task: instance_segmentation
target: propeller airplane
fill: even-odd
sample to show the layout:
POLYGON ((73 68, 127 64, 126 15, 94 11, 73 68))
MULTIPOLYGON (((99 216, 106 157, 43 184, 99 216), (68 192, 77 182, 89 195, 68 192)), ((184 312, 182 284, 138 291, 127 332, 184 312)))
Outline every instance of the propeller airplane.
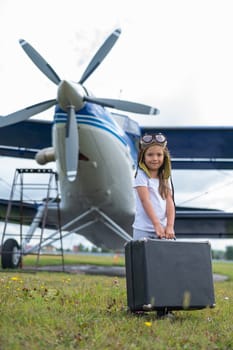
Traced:
MULTIPOLYGON (((122 249, 125 242, 132 239, 132 223, 135 209, 134 194, 132 185, 137 163, 137 158, 139 139, 142 133, 155 131, 155 126, 151 129, 140 128, 139 124, 127 115, 112 112, 111 109, 144 115, 155 115, 159 113, 158 109, 152 106, 134 102, 116 99, 94 97, 84 84, 99 66, 115 44, 121 33, 121 29, 116 29, 104 42, 91 60, 78 82, 72 82, 60 79, 58 75, 40 54, 26 41, 22 39, 19 41, 22 48, 39 70, 58 87, 56 97, 52 99, 41 102, 0 118, 0 134, 1 142, 0 155, 19 156, 27 158, 35 157, 38 164, 46 165, 50 162, 55 162, 59 180, 61 219, 62 229, 67 231, 81 234, 97 246, 112 249, 122 249), (27 120, 31 117, 45 111, 55 105, 54 121, 27 120)), ((228 228, 233 224, 232 215, 218 211, 191 211, 177 208, 177 224, 176 232, 178 237, 195 237, 217 235, 229 237, 231 234, 228 228), (190 227, 190 220, 197 218, 196 225, 190 227), (206 226, 202 225, 204 219, 206 226)), ((19 243, 14 239, 9 239, 2 243, 2 267, 7 268, 19 267, 22 256, 37 250, 38 246, 26 248, 41 222, 45 207, 43 201, 35 211, 35 218, 24 239, 19 243)), ((176 143, 173 139, 173 133, 179 134, 179 140, 183 140, 183 135, 187 130, 165 128, 158 130, 165 133, 176 149, 176 143)), ((56 209, 52 200, 48 205, 47 221, 49 227, 55 225, 57 218, 56 209)), ((46 238, 42 245, 49 244, 57 239, 56 231, 46 238)), ((179 150, 177 159, 172 159, 174 165, 181 164, 179 150)), ((195 162, 186 159, 184 167, 195 162)), ((192 145, 186 147, 182 144, 183 149, 191 149, 192 145)), ((191 130, 192 134, 201 130, 191 130)), ((209 159, 202 164, 210 164, 209 159)), ((230 138, 233 134, 231 130, 230 138)))

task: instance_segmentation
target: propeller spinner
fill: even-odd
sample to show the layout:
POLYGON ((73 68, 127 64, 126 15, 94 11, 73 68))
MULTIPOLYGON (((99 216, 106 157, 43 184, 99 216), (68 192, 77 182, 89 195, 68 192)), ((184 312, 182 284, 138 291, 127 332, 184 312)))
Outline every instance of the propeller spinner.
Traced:
POLYGON ((61 108, 67 112, 66 137, 65 147, 67 176, 70 181, 74 181, 77 175, 78 164, 79 148, 78 133, 75 112, 79 110, 84 106, 85 102, 95 103, 104 107, 108 107, 129 112, 136 113, 154 115, 159 113, 158 109, 143 104, 116 99, 100 98, 96 98, 88 96, 85 89, 83 88, 83 84, 102 62, 114 45, 121 33, 121 29, 116 29, 104 42, 91 60, 78 83, 69 82, 65 80, 61 80, 57 73, 53 69, 45 60, 29 43, 22 39, 19 40, 20 45, 29 57, 42 73, 49 79, 58 86, 57 99, 48 100, 28 107, 8 115, 0 119, 0 127, 18 123, 46 110, 58 103, 61 108))

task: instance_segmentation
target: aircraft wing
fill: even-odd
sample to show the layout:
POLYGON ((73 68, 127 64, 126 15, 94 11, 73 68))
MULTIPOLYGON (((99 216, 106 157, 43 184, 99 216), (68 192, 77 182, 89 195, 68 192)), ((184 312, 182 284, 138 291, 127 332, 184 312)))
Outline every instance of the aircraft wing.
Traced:
MULTIPOLYGON (((171 155, 173 169, 233 169, 233 127, 223 127, 219 126, 215 127, 199 127, 191 126, 189 127, 141 127, 141 134, 161 132, 165 134, 168 140, 168 145, 171 155)), ((52 146, 52 127, 53 123, 51 121, 31 120, 17 123, 17 124, 0 128, 0 155, 4 156, 25 158, 34 159, 36 153, 41 149, 52 146)))
POLYGON ((213 127, 193 127, 195 126, 187 127, 158 127, 154 126, 154 127, 141 128, 142 134, 156 133, 160 132, 165 134, 168 140, 168 146, 171 156, 173 169, 233 169, 233 127, 219 127, 221 126, 213 127))
POLYGON ((177 206, 176 211, 175 230, 177 238, 208 238, 212 239, 217 238, 233 238, 233 218, 232 213, 219 210, 199 208, 181 207, 177 206))
MULTIPOLYGON (((19 224, 27 225, 31 225, 32 221, 37 213, 38 209, 38 206, 42 204, 42 202, 37 202, 33 203, 32 201, 28 202, 24 201, 16 200, 9 201, 8 199, 0 199, 0 220, 1 222, 5 222, 6 218, 8 223, 19 224), (10 214, 7 219, 7 212, 9 203, 11 206, 10 214)), ((50 220, 50 217, 48 216, 45 224, 45 228, 50 229, 54 229, 55 231, 56 226, 53 219, 50 220)), ((41 225, 38 226, 41 227, 41 225)))
MULTIPOLYGON (((37 208, 30 203, 23 203, 19 201, 13 200, 11 203, 11 211, 10 220, 8 220, 12 223, 20 223, 20 212, 23 212, 23 216, 26 218, 30 218, 30 222, 26 224, 30 224, 37 211, 37 208)), ((5 222, 9 200, 7 199, 0 199, 0 221, 4 221, 5 222)))
MULTIPOLYGON (((175 229, 177 238, 233 238, 233 222, 232 213, 227 213, 219 210, 198 208, 180 207, 176 207, 176 218, 175 229)), ((16 224, 20 224, 20 217, 23 216, 23 224, 30 225, 37 211, 37 205, 31 203, 16 201, 12 201, 11 214, 8 221, 16 224)), ((5 222, 9 201, 4 199, 0 199, 0 221, 5 222)), ((47 220, 45 227, 49 229, 55 229, 54 223, 47 220)), ((90 238, 85 236, 87 239, 90 238)))
POLYGON ((52 143, 52 121, 30 120, 28 121, 20 122, 16 124, 0 128, 0 155, 4 156, 13 157, 18 157, 23 158, 34 159, 35 155, 39 150, 47 147, 51 147, 52 143))

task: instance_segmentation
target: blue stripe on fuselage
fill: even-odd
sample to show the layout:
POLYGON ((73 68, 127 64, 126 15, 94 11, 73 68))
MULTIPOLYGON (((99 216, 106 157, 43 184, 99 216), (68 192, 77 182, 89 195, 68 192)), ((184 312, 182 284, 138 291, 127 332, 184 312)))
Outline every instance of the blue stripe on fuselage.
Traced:
MULTIPOLYGON (((110 133, 120 141, 124 146, 128 146, 130 148, 130 152, 136 166, 137 160, 137 150, 132 140, 124 131, 114 120, 111 115, 107 110, 100 106, 95 104, 86 103, 84 107, 76 113, 76 120, 78 124, 89 125, 106 131, 110 133)), ((56 124, 65 123, 67 119, 67 113, 62 110, 59 106, 56 106, 54 118, 54 121, 56 124)))

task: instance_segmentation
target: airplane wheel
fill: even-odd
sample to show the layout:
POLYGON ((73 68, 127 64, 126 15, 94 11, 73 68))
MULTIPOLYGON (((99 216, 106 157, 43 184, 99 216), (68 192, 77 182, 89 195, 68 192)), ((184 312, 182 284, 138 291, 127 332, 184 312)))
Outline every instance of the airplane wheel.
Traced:
POLYGON ((22 259, 22 257, 20 253, 20 247, 16 240, 14 239, 7 239, 4 243, 2 249, 1 256, 2 268, 8 268, 12 269, 17 268, 21 265, 22 259))

